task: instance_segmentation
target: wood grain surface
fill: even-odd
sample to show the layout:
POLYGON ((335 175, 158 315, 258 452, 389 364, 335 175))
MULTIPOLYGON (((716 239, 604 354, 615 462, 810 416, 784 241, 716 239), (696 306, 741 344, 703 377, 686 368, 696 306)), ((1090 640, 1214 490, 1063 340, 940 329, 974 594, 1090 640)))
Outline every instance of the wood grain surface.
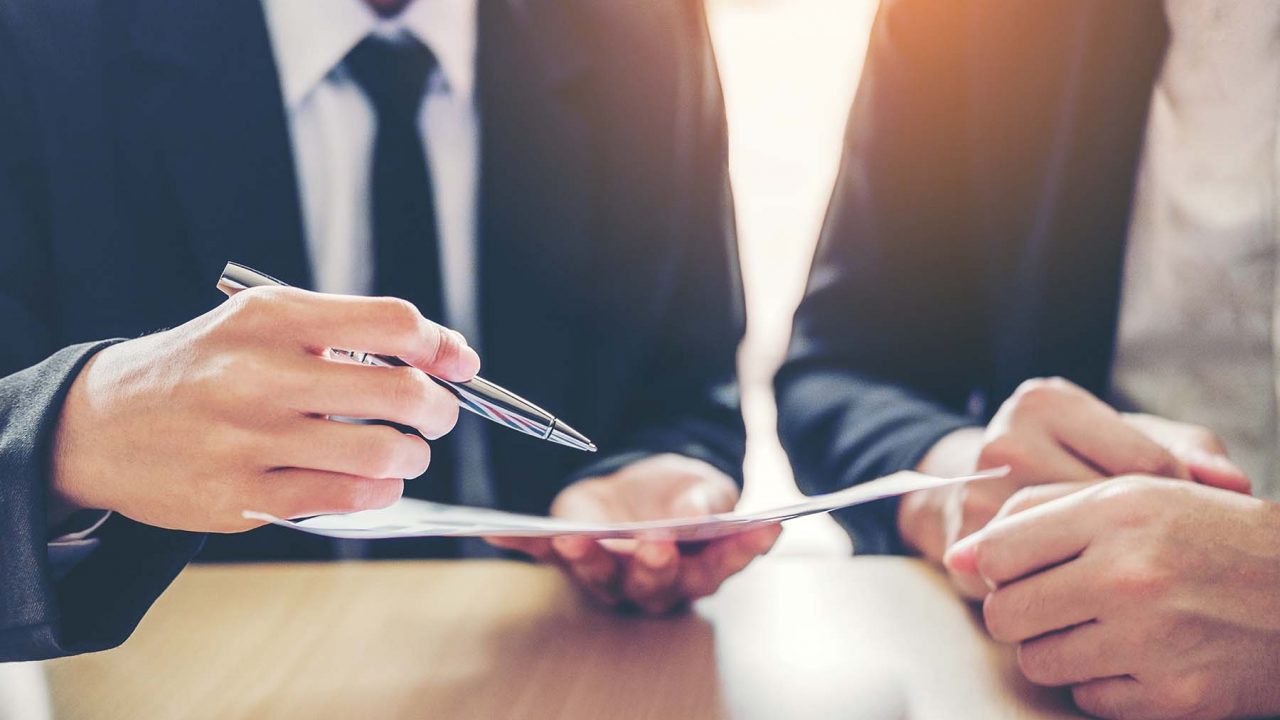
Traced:
POLYGON ((1031 718, 1076 717, 1063 693, 1031 687, 1017 673, 1012 652, 987 641, 975 611, 953 597, 941 575, 918 561, 886 558, 781 558, 764 558, 686 614, 666 619, 621 616, 589 606, 552 569, 502 561, 203 566, 189 568, 153 608, 133 637, 117 650, 47 664, 56 718, 654 718, 1031 718))

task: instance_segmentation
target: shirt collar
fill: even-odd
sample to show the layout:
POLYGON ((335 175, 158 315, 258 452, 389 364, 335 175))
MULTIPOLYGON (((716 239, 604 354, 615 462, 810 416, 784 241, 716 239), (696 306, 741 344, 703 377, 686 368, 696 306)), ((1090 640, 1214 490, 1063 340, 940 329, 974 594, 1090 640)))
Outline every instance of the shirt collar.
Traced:
POLYGON ((295 110, 360 41, 372 33, 389 34, 408 32, 430 49, 437 59, 448 90, 463 99, 470 99, 474 88, 477 27, 477 0, 415 0, 397 17, 383 20, 362 0, 264 0, 265 13, 286 106, 295 110))

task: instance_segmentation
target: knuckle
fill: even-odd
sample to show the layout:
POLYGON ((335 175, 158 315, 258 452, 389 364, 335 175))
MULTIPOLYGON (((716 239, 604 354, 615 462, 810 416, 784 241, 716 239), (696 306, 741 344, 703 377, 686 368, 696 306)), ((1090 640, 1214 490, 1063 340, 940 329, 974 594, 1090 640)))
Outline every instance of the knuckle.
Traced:
POLYGON ((362 466, 367 477, 376 478, 391 478, 402 477, 403 465, 400 447, 402 439, 401 433, 393 428, 379 428, 380 437, 365 449, 366 454, 362 466))
POLYGON ((1112 572, 1109 584, 1113 593, 1120 597, 1132 600, 1151 600, 1163 594, 1172 584, 1172 574, 1160 564, 1146 558, 1136 558, 1117 563, 1112 572))
POLYGON ((414 304, 404 299, 393 297, 384 297, 377 300, 377 312, 379 317, 386 326, 388 331, 398 337, 405 338, 412 338, 421 336, 424 319, 414 304))
POLYGON ((229 301, 230 317, 237 323, 256 324, 272 320, 285 308, 289 307, 296 293, 295 289, 280 287, 257 287, 246 289, 235 294, 229 301))
POLYGON ((385 507, 395 502, 401 495, 404 481, 395 479, 344 479, 335 482, 330 491, 330 504, 340 511, 349 512, 373 509, 385 507))
POLYGON ((1213 679, 1207 673, 1188 673, 1177 677, 1164 684, 1160 692, 1166 703, 1166 711, 1175 716, 1196 716, 1208 709, 1214 685, 1213 679))
POLYGON ((422 380, 426 385, 423 395, 412 416, 416 419, 417 428, 429 439, 436 439, 449 433, 458 423, 458 418, 462 413, 462 408, 453 394, 437 384, 425 375, 422 375, 422 380))
POLYGON ((387 399, 395 413, 395 417, 408 418, 415 417, 427 402, 434 383, 423 373, 414 368, 397 368, 391 372, 387 399))
POLYGON ((1057 662, 1050 650, 1050 646, 1041 640, 1021 644, 1018 648, 1017 655, 1017 662, 1020 670, 1026 679, 1037 685, 1054 685, 1059 675, 1057 662))
POLYGON ((1020 384, 1011 398, 1015 405, 1023 410, 1033 412, 1043 411, 1054 407, 1074 394, 1076 389, 1074 385, 1064 379, 1057 377, 1029 379, 1020 384))
POLYGON ((434 345, 430 354, 430 361, 432 365, 437 365, 451 362, 457 358, 460 352, 460 345, 452 331, 439 325, 432 323, 428 332, 434 345))
POLYGON ((362 483, 368 486, 364 501, 363 509, 374 509, 387 507, 399 500, 403 493, 403 479, 390 479, 371 483, 362 483))
POLYGON ((456 426, 460 418, 461 407, 453 397, 449 395, 439 406, 435 413, 434 439, 451 432, 456 426))
POLYGON ((413 388, 406 389, 406 396, 400 400, 405 416, 411 418, 414 425, 429 439, 437 439, 451 431, 457 424, 461 410, 458 400, 448 391, 437 384, 424 373, 412 369, 413 388))
POLYGON ((1177 459, 1166 449, 1153 443, 1134 455, 1130 458, 1132 472, 1148 475, 1164 477, 1176 477, 1179 473, 1180 468, 1177 459))
POLYGON ((343 479, 334 482, 332 487, 328 489, 329 500, 328 505, 338 512, 354 511, 360 509, 361 505, 362 492, 360 486, 360 482, 355 480, 343 479))
POLYGON ((1131 528, 1147 526, 1153 522, 1163 489, 1159 480, 1145 476, 1124 476, 1106 481, 1097 486, 1096 497, 1104 509, 1111 514, 1114 522, 1118 525, 1131 528))

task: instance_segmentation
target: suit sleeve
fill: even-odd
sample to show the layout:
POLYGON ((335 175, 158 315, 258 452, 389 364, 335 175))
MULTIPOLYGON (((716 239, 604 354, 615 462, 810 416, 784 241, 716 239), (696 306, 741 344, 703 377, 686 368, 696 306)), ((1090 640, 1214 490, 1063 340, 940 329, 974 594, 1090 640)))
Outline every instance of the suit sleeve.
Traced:
MULTIPOLYGON (((968 162, 964 154, 966 125, 964 49, 958 42, 966 4, 890 0, 883 3, 875 21, 864 72, 849 120, 840 172, 804 298, 796 314, 791 347, 774 383, 779 405, 779 433, 802 490, 808 493, 831 491, 915 466, 938 438, 974 422, 966 408, 985 357, 982 268, 969 246, 968 162)), ((883 501, 836 514, 853 536, 857 552, 899 552, 895 501, 883 501)))
POLYGON ((126 639, 147 609, 201 545, 202 535, 161 530, 114 515, 96 532, 100 545, 95 551, 56 580, 48 558, 49 533, 45 523, 47 482, 51 469, 53 435, 64 396, 83 365, 103 344, 69 346, 34 367, 0 379, 0 538, 0 574, 6 579, 0 599, 0 662, 41 659, 113 647, 126 639))
POLYGON ((99 547, 73 567, 50 568, 45 499, 51 470, 53 436, 65 393, 84 363, 102 344, 77 345, 56 352, 58 304, 49 257, 50 238, 36 120, 21 80, 21 67, 4 22, 0 17, 0 339, 0 426, 0 612, 0 661, 40 659, 106 648, 124 641, 147 608, 201 544, 202 536, 158 530, 115 515, 94 533, 99 547))
POLYGON ((677 69, 686 85, 677 132, 683 145, 676 155, 688 161, 689 192, 681 200, 686 203, 688 224, 681 234, 689 240, 683 243, 658 337, 652 343, 653 356, 644 377, 652 383, 640 389, 628 416, 639 419, 620 452, 602 458, 575 475, 579 478, 604 475, 640 458, 669 452, 702 460, 721 470, 741 486, 745 433, 736 380, 736 351, 746 328, 727 162, 727 135, 722 94, 704 13, 697 2, 680 5, 688 10, 682 30, 689 40, 673 45, 687 48, 687 61, 677 69))

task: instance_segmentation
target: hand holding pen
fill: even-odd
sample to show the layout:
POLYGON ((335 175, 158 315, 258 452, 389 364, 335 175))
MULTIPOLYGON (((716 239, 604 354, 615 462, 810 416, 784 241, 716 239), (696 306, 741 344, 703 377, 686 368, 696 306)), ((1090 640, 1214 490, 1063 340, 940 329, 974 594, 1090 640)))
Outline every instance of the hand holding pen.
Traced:
POLYGON ((461 384, 479 371, 480 359, 459 335, 423 318, 411 304, 395 299, 325 295, 283 286, 245 291, 207 313, 173 329, 106 347, 89 359, 70 389, 56 433, 50 501, 63 508, 112 510, 143 523, 173 529, 226 532, 245 530, 256 524, 240 517, 244 508, 259 508, 286 518, 384 507, 402 496, 404 478, 414 478, 428 471, 432 451, 423 439, 383 425, 336 422, 330 416, 387 420, 417 429, 425 438, 437 438, 452 429, 460 412, 456 395, 426 375, 461 384), (404 366, 371 367, 331 358, 331 347, 353 348, 403 359, 404 366))

